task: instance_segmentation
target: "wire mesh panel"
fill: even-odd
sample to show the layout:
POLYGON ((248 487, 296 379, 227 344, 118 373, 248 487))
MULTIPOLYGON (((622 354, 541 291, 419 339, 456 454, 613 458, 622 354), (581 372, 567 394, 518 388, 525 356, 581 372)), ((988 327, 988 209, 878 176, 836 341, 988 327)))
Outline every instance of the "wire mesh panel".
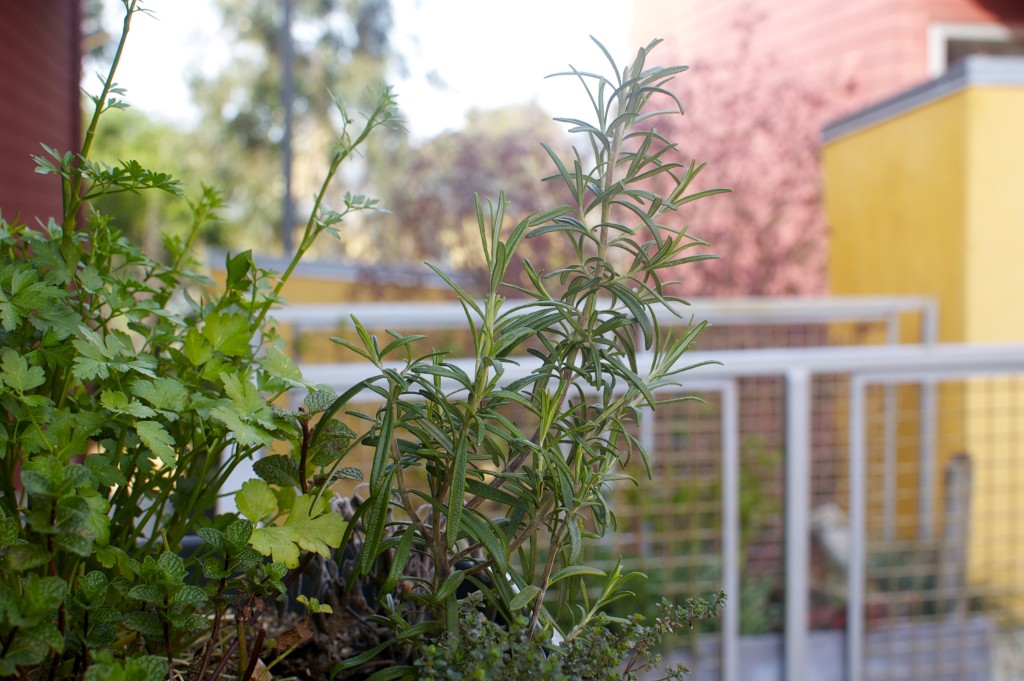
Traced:
POLYGON ((980 681, 997 678, 997 660, 1013 658, 1000 648, 1000 642, 1011 640, 1024 612, 1024 496, 1020 493, 1024 470, 1024 377, 1005 377, 913 382, 871 386, 864 395, 866 489, 864 515, 866 541, 863 620, 864 631, 863 670, 865 679, 926 679, 980 681))

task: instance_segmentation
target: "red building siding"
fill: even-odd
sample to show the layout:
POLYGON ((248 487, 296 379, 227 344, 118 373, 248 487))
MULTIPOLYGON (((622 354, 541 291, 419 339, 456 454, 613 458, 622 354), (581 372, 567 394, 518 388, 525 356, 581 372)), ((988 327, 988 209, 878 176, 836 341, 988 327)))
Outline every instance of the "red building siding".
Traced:
POLYGON ((55 176, 45 176, 34 173, 35 164, 30 156, 42 153, 40 141, 62 151, 77 150, 80 144, 80 8, 77 0, 21 0, 2 3, 0 7, 0 158, 0 213, 9 221, 17 214, 26 222, 58 216, 62 213, 59 183, 55 176))
POLYGON ((781 67, 793 69, 794 78, 802 73, 820 83, 822 79, 852 92, 836 106, 844 111, 856 109, 928 79, 928 27, 935 22, 984 23, 1024 26, 1024 3, 1019 0, 859 0, 852 2, 817 0, 636 0, 634 7, 634 43, 645 42, 654 36, 665 38, 662 60, 713 64, 737 48, 736 26, 743 21, 753 22, 754 52, 768 56, 781 67))
POLYGON ((684 217, 723 259, 702 267, 688 287, 704 295, 824 293, 826 285, 827 228, 820 204, 820 181, 816 140, 824 124, 929 79, 929 28, 936 24, 994 24, 1024 30, 1024 0, 731 0, 634 0, 633 43, 640 45, 657 36, 666 40, 654 55, 661 63, 685 63, 693 69, 678 80, 688 112, 677 133, 686 143, 685 153, 710 162, 704 177, 714 185, 734 188, 730 196, 695 203, 684 217))

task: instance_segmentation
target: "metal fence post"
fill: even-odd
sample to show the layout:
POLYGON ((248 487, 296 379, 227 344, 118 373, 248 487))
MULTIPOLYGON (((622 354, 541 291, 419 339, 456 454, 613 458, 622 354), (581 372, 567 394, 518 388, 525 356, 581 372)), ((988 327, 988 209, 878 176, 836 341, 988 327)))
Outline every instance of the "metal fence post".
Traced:
POLYGON ((785 490, 786 552, 785 571, 786 575, 785 594, 785 677, 787 681, 804 681, 806 674, 808 628, 810 528, 809 520, 810 494, 811 374, 806 368, 792 368, 786 371, 786 473, 785 490))
POLYGON ((739 613, 740 593, 740 477, 739 406, 738 389, 735 381, 729 381, 721 386, 722 416, 722 443, 723 461, 722 484, 723 490, 722 497, 723 587, 731 604, 724 609, 722 615, 722 668, 721 681, 740 681, 739 670, 739 643, 740 621, 739 613))
POLYGON ((847 571, 847 648, 846 653, 847 681, 860 681, 863 674, 864 644, 866 525, 866 447, 865 382, 861 377, 854 375, 850 382, 849 461, 849 549, 847 571))

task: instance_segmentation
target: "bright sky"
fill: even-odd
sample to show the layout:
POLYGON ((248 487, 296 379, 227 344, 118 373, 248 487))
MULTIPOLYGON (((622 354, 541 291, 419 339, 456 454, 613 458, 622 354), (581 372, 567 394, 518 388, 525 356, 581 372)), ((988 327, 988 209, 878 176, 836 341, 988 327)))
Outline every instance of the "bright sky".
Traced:
MULTIPOLYGON (((517 102, 536 101, 552 114, 586 116, 590 109, 578 85, 565 78, 544 80, 545 75, 565 69, 570 63, 582 70, 607 68, 603 57, 588 36, 599 38, 622 65, 633 57, 628 45, 632 0, 518 0, 512 3, 489 0, 392 0, 395 22, 392 39, 405 58, 410 77, 392 79, 411 132, 420 139, 461 125, 466 111, 472 107, 486 109, 517 102), (446 87, 440 90, 430 85, 427 76, 433 70, 440 76, 446 87)), ((199 71, 215 72, 226 59, 231 47, 217 40, 220 20, 210 0, 147 0, 144 4, 156 17, 136 16, 117 82, 127 89, 130 105, 167 118, 190 121, 192 117, 187 75, 199 71)), ((108 31, 120 25, 120 0, 107 0, 108 31)), ((86 79, 86 87, 92 92, 96 80, 86 79)))

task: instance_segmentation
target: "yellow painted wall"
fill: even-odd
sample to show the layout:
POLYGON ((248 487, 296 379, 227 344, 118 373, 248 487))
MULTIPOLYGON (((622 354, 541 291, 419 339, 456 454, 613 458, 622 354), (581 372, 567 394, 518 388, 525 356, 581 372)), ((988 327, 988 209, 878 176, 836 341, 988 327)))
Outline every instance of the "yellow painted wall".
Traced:
POLYGON ((962 94, 968 114, 967 137, 967 164, 963 179, 966 197, 964 232, 967 237, 965 256, 965 289, 964 341, 1024 341, 1024 87, 991 87, 971 88, 962 94))
POLYGON ((830 226, 829 286, 831 294, 931 294, 939 300, 940 340, 949 341, 963 340, 964 240, 965 189, 961 173, 967 159, 963 134, 967 116, 966 103, 962 97, 950 97, 829 143, 823 148, 824 202, 830 226))
MULTIPOLYGON (((1024 168, 1024 87, 972 86, 831 141, 823 149, 825 204, 830 224, 830 287, 833 294, 920 294, 933 296, 939 304, 939 340, 950 342, 1024 341, 1024 168)), ((1019 430, 1006 425, 1024 416, 1014 400, 1015 390, 993 390, 991 381, 972 381, 961 388, 941 391, 938 403, 936 521, 942 508, 941 477, 949 458, 960 451, 970 454, 973 468, 969 577, 973 582, 1019 592, 1024 575, 1015 547, 1024 545, 1024 524, 1019 522, 1021 493, 1014 472, 1020 464, 1019 430)), ((913 469, 918 445, 913 418, 900 428, 900 463, 913 469)), ((913 492, 898 503, 898 514, 912 513, 918 502, 913 492)), ((1017 611, 1024 614, 1024 598, 1010 598, 1017 611)))

